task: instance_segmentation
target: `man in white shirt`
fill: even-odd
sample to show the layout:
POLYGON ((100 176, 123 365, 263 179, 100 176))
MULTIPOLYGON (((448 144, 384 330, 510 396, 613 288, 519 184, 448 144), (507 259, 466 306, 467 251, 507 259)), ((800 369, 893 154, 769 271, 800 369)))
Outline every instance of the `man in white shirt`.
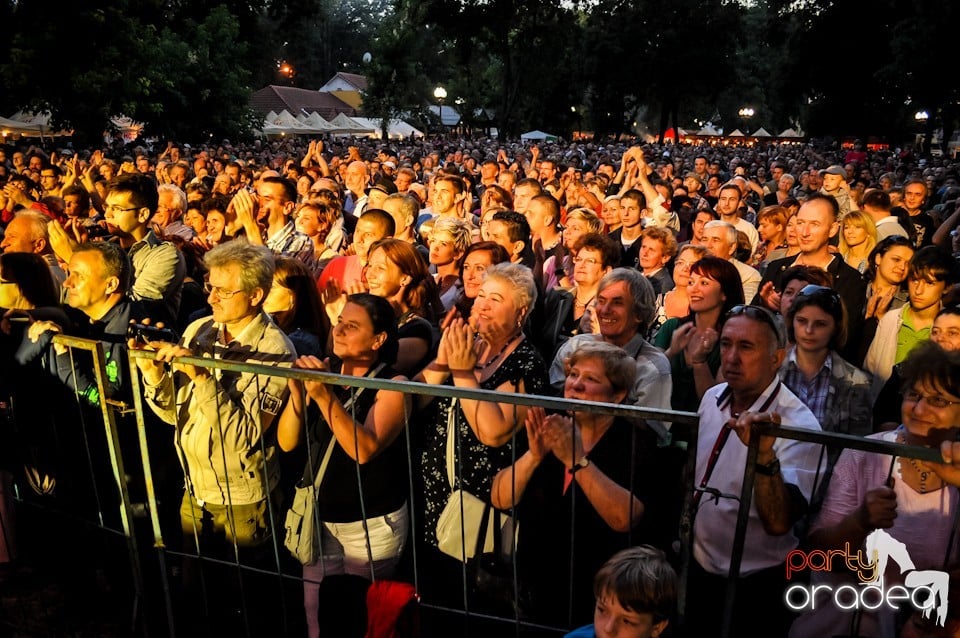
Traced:
MULTIPOLYGON (((693 555, 688 575, 686 636, 714 636, 722 619, 740 503, 743 475, 754 423, 771 422, 818 431, 820 427, 810 410, 779 380, 778 371, 784 357, 786 341, 782 327, 772 313, 758 306, 737 306, 728 316, 720 336, 721 374, 726 382, 709 389, 701 401, 694 498, 693 555)), ((800 544, 793 532, 794 525, 805 512, 815 483, 820 446, 800 441, 761 436, 755 468, 755 478, 741 564, 737 575, 730 636, 746 636, 756 632, 757 610, 763 610, 765 635, 784 635, 790 619, 782 598, 787 585, 784 566, 787 554, 800 544)))

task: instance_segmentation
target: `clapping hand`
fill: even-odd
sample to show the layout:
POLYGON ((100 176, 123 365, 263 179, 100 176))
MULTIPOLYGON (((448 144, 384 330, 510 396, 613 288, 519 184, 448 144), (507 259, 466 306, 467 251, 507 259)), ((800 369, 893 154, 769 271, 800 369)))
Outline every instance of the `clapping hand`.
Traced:
POLYGON ((441 347, 445 348, 447 364, 451 371, 468 371, 473 372, 477 357, 474 347, 475 339, 473 330, 468 323, 459 318, 454 318, 443 333, 441 339, 441 347))
POLYGON ((552 414, 544 418, 541 430, 541 434, 546 448, 567 468, 572 468, 575 463, 584 456, 583 446, 580 431, 574 422, 572 418, 558 414, 552 414))

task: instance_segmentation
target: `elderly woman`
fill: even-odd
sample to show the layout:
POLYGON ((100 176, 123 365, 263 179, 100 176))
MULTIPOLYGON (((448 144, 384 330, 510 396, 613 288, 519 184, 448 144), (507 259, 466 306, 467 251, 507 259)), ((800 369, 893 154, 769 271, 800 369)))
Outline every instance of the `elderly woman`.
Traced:
POLYGON ((579 208, 568 211, 562 234, 563 245, 566 251, 562 264, 557 266, 555 271, 560 287, 568 288, 573 285, 573 260, 576 255, 575 247, 580 238, 589 233, 602 233, 604 224, 594 212, 585 208, 579 208))
MULTIPOLYGON (((808 539, 812 548, 828 551, 846 547, 852 552, 861 551, 869 535, 876 530, 889 539, 883 547, 900 546, 911 562, 908 566, 896 555, 891 556, 885 573, 880 574, 886 592, 905 581, 923 585, 924 570, 941 570, 946 562, 954 558, 955 549, 951 545, 958 504, 957 488, 960 484, 960 444, 954 443, 960 430, 960 355, 927 343, 914 350, 903 365, 904 394, 902 406, 902 424, 896 430, 874 434, 870 438, 941 450, 945 463, 939 464, 848 449, 841 453, 819 514, 812 524, 808 539)), ((825 603, 802 616, 793 625, 790 635, 799 637, 845 635, 851 627, 850 612, 825 603)), ((884 605, 862 608, 858 635, 884 638, 896 636, 896 612, 884 605)), ((851 584, 859 590, 857 574, 840 567, 831 572, 814 572, 812 585, 840 586, 851 584)))
MULTIPOLYGON (((421 537, 428 544, 424 549, 430 559, 427 563, 438 571, 437 579, 428 579, 428 586, 437 585, 440 595, 460 581, 461 564, 438 551, 436 531, 440 516, 454 489, 462 489, 481 499, 488 498, 494 475, 512 462, 516 435, 522 427, 527 410, 526 406, 469 399, 454 400, 437 396, 426 406, 417 421, 423 429, 420 462, 421 493, 424 499, 424 512, 416 518, 425 526, 421 537), (452 487, 448 478, 448 461, 457 469, 452 487), (448 434, 456 444, 448 447, 448 434)), ((546 365, 533 345, 524 335, 523 327, 536 301, 536 287, 531 270, 519 264, 503 263, 489 267, 473 307, 469 323, 459 318, 450 320, 443 333, 436 358, 415 380, 435 385, 446 384, 461 388, 477 388, 517 394, 544 394, 547 388, 546 365)))
MULTIPOLYGON (((680 465, 671 464, 649 429, 637 429, 626 419, 579 410, 568 414, 546 414, 542 408, 529 408, 525 422, 529 449, 512 465, 501 470, 494 479, 491 496, 493 506, 503 509, 515 509, 520 524, 517 558, 521 586, 532 618, 546 622, 567 623, 568 608, 565 603, 572 582, 574 595, 573 624, 588 622, 592 614, 591 577, 611 553, 643 541, 662 546, 669 540, 675 519, 669 503, 678 503, 681 483, 680 465), (575 564, 571 582, 568 568, 571 555, 575 564)), ((623 403, 634 383, 637 363, 621 348, 599 340, 582 343, 567 360, 564 398, 605 403, 623 403)))
MULTIPOLYGON (((304 599, 309 637, 319 637, 319 582, 329 574, 352 574, 365 577, 388 578, 393 574, 408 535, 408 483, 398 478, 408 476, 405 440, 400 436, 410 407, 404 394, 398 391, 348 388, 316 381, 290 381, 291 395, 277 426, 277 441, 284 451, 294 450, 306 434, 308 463, 304 479, 313 483, 326 456, 326 466, 316 493, 316 512, 321 525, 321 556, 315 564, 303 566, 304 599)), ((338 373, 348 376, 406 380, 391 367, 398 353, 398 332, 392 308, 387 300, 365 293, 350 296, 333 331, 334 353, 341 362, 338 373)), ((298 357, 295 367, 314 370, 327 370, 326 365, 314 356, 298 357)))

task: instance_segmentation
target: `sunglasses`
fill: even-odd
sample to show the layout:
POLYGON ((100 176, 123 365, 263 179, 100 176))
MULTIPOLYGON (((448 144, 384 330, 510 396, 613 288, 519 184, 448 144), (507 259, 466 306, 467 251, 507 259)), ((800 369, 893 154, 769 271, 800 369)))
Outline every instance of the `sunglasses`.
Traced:
POLYGON ((726 319, 741 315, 744 315, 752 319, 768 325, 773 331, 777 338, 777 345, 781 348, 785 347, 786 343, 786 337, 783 329, 780 323, 773 313, 763 307, 752 305, 736 305, 726 314, 726 319))
POLYGON ((837 291, 829 287, 813 284, 809 284, 801 289, 797 294, 795 300, 801 297, 816 298, 821 298, 827 301, 829 305, 828 311, 840 308, 842 304, 840 295, 837 291))

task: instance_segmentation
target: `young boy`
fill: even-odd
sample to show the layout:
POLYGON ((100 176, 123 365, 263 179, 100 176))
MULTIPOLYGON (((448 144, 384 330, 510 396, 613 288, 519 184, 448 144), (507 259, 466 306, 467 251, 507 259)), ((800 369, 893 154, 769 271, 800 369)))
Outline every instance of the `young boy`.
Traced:
POLYGON ((657 638, 663 634, 676 610, 678 583, 677 575, 667 561, 663 552, 648 545, 639 545, 619 552, 609 559, 597 573, 594 580, 594 592, 596 600, 594 624, 576 629, 564 638, 657 638))

